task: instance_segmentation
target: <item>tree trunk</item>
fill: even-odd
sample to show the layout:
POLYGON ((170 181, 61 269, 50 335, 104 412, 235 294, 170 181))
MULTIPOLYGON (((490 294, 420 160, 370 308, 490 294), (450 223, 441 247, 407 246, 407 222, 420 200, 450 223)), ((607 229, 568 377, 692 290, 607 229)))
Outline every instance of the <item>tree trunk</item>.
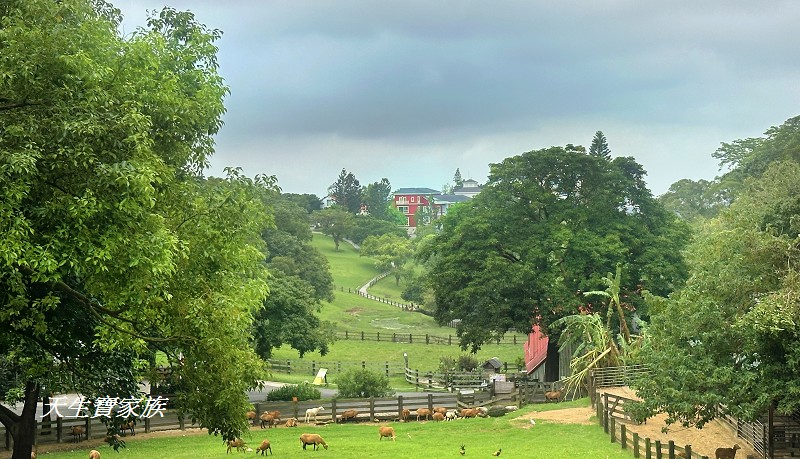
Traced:
POLYGON ((31 380, 26 383, 23 409, 20 416, 4 406, 0 405, 0 422, 5 425, 6 429, 11 433, 14 443, 13 451, 11 459, 30 459, 31 452, 33 447, 36 429, 36 415, 40 386, 31 380))

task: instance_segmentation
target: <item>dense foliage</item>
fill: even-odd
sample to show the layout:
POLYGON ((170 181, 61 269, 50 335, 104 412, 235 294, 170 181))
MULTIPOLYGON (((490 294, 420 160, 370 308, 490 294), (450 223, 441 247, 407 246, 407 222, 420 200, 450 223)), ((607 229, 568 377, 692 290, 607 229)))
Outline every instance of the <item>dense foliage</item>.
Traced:
POLYGON ((800 409, 800 320, 800 276, 798 272, 800 251, 800 164, 791 160, 773 163, 758 179, 747 180, 734 203, 717 217, 704 224, 687 252, 692 274, 685 288, 668 298, 656 302, 648 339, 643 357, 652 374, 640 384, 640 392, 651 412, 660 410, 668 413, 671 421, 700 426, 717 415, 719 407, 742 418, 751 419, 763 415, 772 404, 781 413, 793 413, 800 409))

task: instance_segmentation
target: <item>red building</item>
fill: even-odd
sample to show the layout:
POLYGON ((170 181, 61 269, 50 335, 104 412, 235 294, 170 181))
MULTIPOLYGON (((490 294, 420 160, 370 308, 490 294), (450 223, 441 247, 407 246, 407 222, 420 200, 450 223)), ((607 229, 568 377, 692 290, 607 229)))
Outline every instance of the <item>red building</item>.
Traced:
POLYGON ((427 188, 400 188, 394 192, 393 204, 407 219, 407 227, 417 227, 417 223, 416 219, 418 210, 423 214, 429 214, 434 211, 431 201, 434 196, 440 195, 440 191, 427 188))

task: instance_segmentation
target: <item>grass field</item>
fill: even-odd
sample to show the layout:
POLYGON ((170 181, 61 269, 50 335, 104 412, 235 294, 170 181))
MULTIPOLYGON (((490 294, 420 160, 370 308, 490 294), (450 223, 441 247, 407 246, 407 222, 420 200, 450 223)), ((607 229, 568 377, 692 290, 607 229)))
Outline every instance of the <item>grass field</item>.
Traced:
MULTIPOLYGON (((338 252, 334 250, 334 244, 330 237, 315 233, 312 243, 328 258, 335 285, 345 287, 345 291, 337 290, 335 301, 323 304, 320 314, 321 319, 331 322, 341 331, 390 334, 395 332, 444 336, 452 335, 456 343, 455 328, 439 327, 431 317, 418 313, 405 311, 393 306, 364 298, 354 293, 347 293, 347 285, 354 291, 379 273, 372 259, 362 256, 349 244, 342 243, 338 252)), ((339 340, 332 345, 328 355, 322 356, 317 352, 306 354, 303 359, 321 361, 359 362, 363 360, 373 362, 401 364, 403 360, 403 353, 408 353, 410 367, 426 371, 436 369, 443 355, 455 357, 467 353, 455 345, 450 346, 349 340, 339 340)), ((480 362, 496 357, 510 365, 523 355, 524 335, 517 334, 518 345, 486 345, 475 355, 480 362)), ((275 350, 273 355, 275 359, 299 359, 298 353, 286 345, 275 350)), ((380 282, 394 284, 394 278, 387 278, 380 282)), ((276 373, 274 377, 281 381, 281 375, 276 373)))
MULTIPOLYGON (((459 445, 465 445, 466 457, 491 457, 496 450, 502 449, 501 457, 535 459, 600 458, 625 459, 631 458, 630 451, 621 450, 618 443, 611 443, 608 436, 599 425, 558 424, 541 421, 532 426, 526 419, 514 419, 531 410, 526 409, 498 418, 470 419, 447 422, 427 422, 389 423, 396 431, 396 441, 379 440, 377 424, 354 424, 305 427, 302 423, 298 428, 252 429, 244 439, 254 450, 263 439, 269 439, 275 457, 317 457, 340 458, 459 457, 459 445), (310 446, 303 452, 299 439, 300 433, 320 433, 329 446, 328 450, 312 451, 310 446)), ((106 446, 92 446, 100 450, 103 455, 131 459, 166 457, 173 459, 189 459, 226 456, 226 448, 220 438, 201 433, 194 435, 157 437, 145 440, 142 435, 128 438, 128 447, 116 454, 106 446)), ((47 453, 46 457, 54 459, 86 459, 90 445, 83 446, 72 451, 47 453)))

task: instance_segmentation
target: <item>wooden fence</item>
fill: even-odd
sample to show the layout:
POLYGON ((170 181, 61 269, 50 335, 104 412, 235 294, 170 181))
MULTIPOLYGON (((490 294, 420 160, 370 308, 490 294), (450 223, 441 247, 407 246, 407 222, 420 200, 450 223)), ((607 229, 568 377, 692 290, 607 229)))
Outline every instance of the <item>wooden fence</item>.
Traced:
MULTIPOLYGON (((36 431, 33 445, 53 443, 65 443, 83 441, 94 439, 105 438, 107 434, 106 426, 99 417, 65 417, 59 416, 54 419, 37 421, 36 431), (82 427, 84 433, 79 437, 72 433, 74 427, 82 427)), ((179 417, 175 410, 165 410, 161 412, 164 416, 156 416, 149 418, 140 418, 136 420, 135 431, 148 433, 158 431, 183 429, 187 428, 185 418, 179 417)), ((0 436, 3 440, 4 448, 10 451, 13 447, 13 441, 10 431, 0 424, 0 436)))
POLYGON ((687 459, 697 458, 708 459, 708 457, 699 455, 691 451, 691 445, 679 446, 671 440, 665 443, 658 440, 653 441, 648 437, 643 439, 635 432, 628 432, 627 425, 631 419, 624 409, 625 403, 634 400, 609 394, 604 394, 596 398, 595 406, 597 413, 597 418, 600 424, 609 435, 612 443, 619 442, 621 449, 631 449, 633 454, 634 458, 657 459, 675 459, 680 454, 687 459))
MULTIPOLYGON (((368 341, 419 344, 436 345, 460 345, 458 337, 450 335, 444 336, 439 336, 427 334, 399 333, 395 332, 387 333, 375 332, 373 333, 360 331, 338 331, 336 334, 337 339, 348 340, 368 341)), ((526 338, 513 335, 509 338, 505 338, 494 340, 488 344, 507 345, 520 345, 524 343, 526 338)))

